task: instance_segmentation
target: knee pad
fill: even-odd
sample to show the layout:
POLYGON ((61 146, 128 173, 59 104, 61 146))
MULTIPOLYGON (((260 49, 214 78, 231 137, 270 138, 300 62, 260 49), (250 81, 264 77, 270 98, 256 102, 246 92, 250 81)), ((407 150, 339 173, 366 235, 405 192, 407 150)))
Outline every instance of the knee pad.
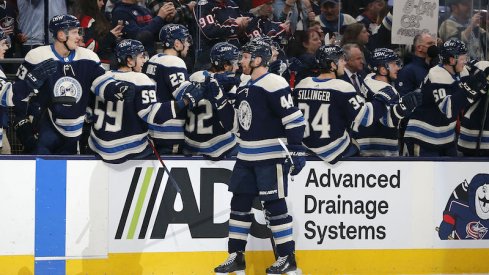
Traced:
POLYGON ((281 199, 273 200, 264 202, 263 205, 269 217, 273 217, 285 215, 288 213, 287 205, 285 199, 283 198, 281 199))
POLYGON ((255 196, 250 194, 233 194, 233 196, 231 200, 231 211, 248 212, 250 212, 252 207, 253 199, 254 201, 255 196))

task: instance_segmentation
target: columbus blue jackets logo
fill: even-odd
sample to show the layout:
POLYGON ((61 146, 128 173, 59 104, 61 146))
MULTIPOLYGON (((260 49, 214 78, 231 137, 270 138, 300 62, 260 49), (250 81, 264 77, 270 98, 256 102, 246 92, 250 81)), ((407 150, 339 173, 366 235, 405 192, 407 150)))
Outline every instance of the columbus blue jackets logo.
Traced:
POLYGON ((443 219, 437 229, 440 239, 445 240, 461 239, 470 240, 489 239, 489 234, 487 234, 489 226, 489 174, 477 174, 471 179, 470 184, 466 181, 457 186, 447 204, 443 214, 443 219))
POLYGON ((238 115, 239 122, 241 126, 244 130, 249 130, 251 125, 252 119, 252 111, 249 103, 245 100, 240 103, 238 111, 238 115))
POLYGON ((54 97, 71 97, 75 98, 77 103, 80 99, 82 95, 82 88, 79 82, 75 79, 71 77, 67 76, 59 78, 54 86, 54 97))

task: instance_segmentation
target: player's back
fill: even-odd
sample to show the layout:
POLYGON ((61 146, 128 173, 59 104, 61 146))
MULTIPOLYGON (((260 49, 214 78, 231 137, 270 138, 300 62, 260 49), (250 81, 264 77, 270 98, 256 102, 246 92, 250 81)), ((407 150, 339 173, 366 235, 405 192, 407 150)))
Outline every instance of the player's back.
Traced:
POLYGON ((303 112, 306 123, 306 128, 303 141, 304 145, 306 146, 326 161, 330 161, 336 158, 347 148, 350 143, 349 129, 354 118, 354 112, 352 112, 352 101, 357 102, 355 87, 345 81, 338 79, 319 79, 315 77, 308 77, 299 82, 294 90, 294 95, 297 100, 299 109, 303 112))
POLYGON ((157 102, 157 100, 154 83, 144 74, 135 72, 113 72, 114 79, 130 82, 135 85, 135 96, 133 101, 128 101, 124 100, 115 102, 107 101, 97 96, 95 102, 95 106, 93 112, 94 118, 93 125, 89 141, 90 148, 108 162, 121 162, 125 160, 130 156, 139 154, 147 149, 148 123, 143 119, 150 115, 150 104, 157 102))

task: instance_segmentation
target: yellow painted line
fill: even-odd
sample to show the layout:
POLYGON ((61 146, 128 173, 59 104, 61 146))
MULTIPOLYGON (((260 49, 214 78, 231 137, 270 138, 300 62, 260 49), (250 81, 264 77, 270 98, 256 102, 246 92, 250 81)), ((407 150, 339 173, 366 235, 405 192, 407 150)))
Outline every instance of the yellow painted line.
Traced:
MULTIPOLYGON (((298 263, 304 274, 327 275, 365 274, 370 275, 416 274, 465 274, 470 273, 489 274, 489 265, 486 260, 489 256, 489 249, 455 249, 443 250, 343 250, 337 251, 297 251, 297 257, 298 263)), ((68 260, 66 268, 67 274, 80 274, 129 275, 188 275, 192 274, 197 275, 213 274, 213 268, 224 261, 228 253, 220 252, 180 252, 178 253, 144 253, 110 254, 108 259, 98 260, 68 260)), ((263 275, 265 268, 273 263, 274 259, 271 251, 255 251, 246 253, 247 268, 246 275, 263 275)))
POLYGON ((34 275, 34 255, 23 255, 19 256, 15 256, 0 256, 0 275, 34 275))

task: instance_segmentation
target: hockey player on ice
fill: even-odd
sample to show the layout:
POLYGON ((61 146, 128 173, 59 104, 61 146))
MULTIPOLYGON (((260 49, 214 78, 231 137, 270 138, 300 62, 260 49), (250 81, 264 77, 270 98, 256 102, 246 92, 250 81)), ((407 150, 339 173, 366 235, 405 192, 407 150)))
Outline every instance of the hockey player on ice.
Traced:
POLYGON ((237 91, 234 107, 227 99, 215 80, 211 80, 207 88, 212 94, 214 103, 218 106, 219 116, 225 127, 232 128, 236 118, 239 125, 240 144, 236 163, 230 180, 229 189, 233 194, 229 224, 228 259, 214 270, 218 274, 227 274, 233 272, 243 274, 246 267, 244 254, 252 219, 251 209, 254 198, 258 197, 263 204, 266 211, 275 243, 278 259, 273 265, 266 269, 266 274, 297 274, 297 267, 295 259, 295 243, 293 239, 292 217, 288 212, 286 201, 289 168, 292 176, 298 174, 305 164, 305 149, 301 144, 304 131, 304 119, 300 110, 293 106, 290 87, 282 77, 268 72, 268 65, 272 54, 270 42, 262 38, 255 38, 242 47, 243 56, 240 63, 244 74, 251 75, 251 81, 241 83, 237 91), (286 139, 288 148, 292 152, 293 166, 285 162, 285 155, 277 138, 286 139))
POLYGON ((97 155, 105 161, 113 163, 120 163, 130 159, 139 159, 151 155, 152 151, 148 143, 148 125, 160 125, 168 120, 176 117, 177 113, 185 109, 186 104, 192 107, 202 98, 203 92, 200 87, 188 82, 183 84, 179 87, 183 92, 182 100, 162 102, 157 96, 154 82, 146 75, 141 73, 143 64, 146 60, 145 49, 142 43, 136 40, 126 39, 118 43, 115 50, 118 64, 118 70, 113 72, 115 79, 132 83, 135 88, 134 98, 127 98, 121 101, 113 102, 104 100, 104 98, 97 96, 95 101, 93 126, 89 139, 89 146, 97 155))

